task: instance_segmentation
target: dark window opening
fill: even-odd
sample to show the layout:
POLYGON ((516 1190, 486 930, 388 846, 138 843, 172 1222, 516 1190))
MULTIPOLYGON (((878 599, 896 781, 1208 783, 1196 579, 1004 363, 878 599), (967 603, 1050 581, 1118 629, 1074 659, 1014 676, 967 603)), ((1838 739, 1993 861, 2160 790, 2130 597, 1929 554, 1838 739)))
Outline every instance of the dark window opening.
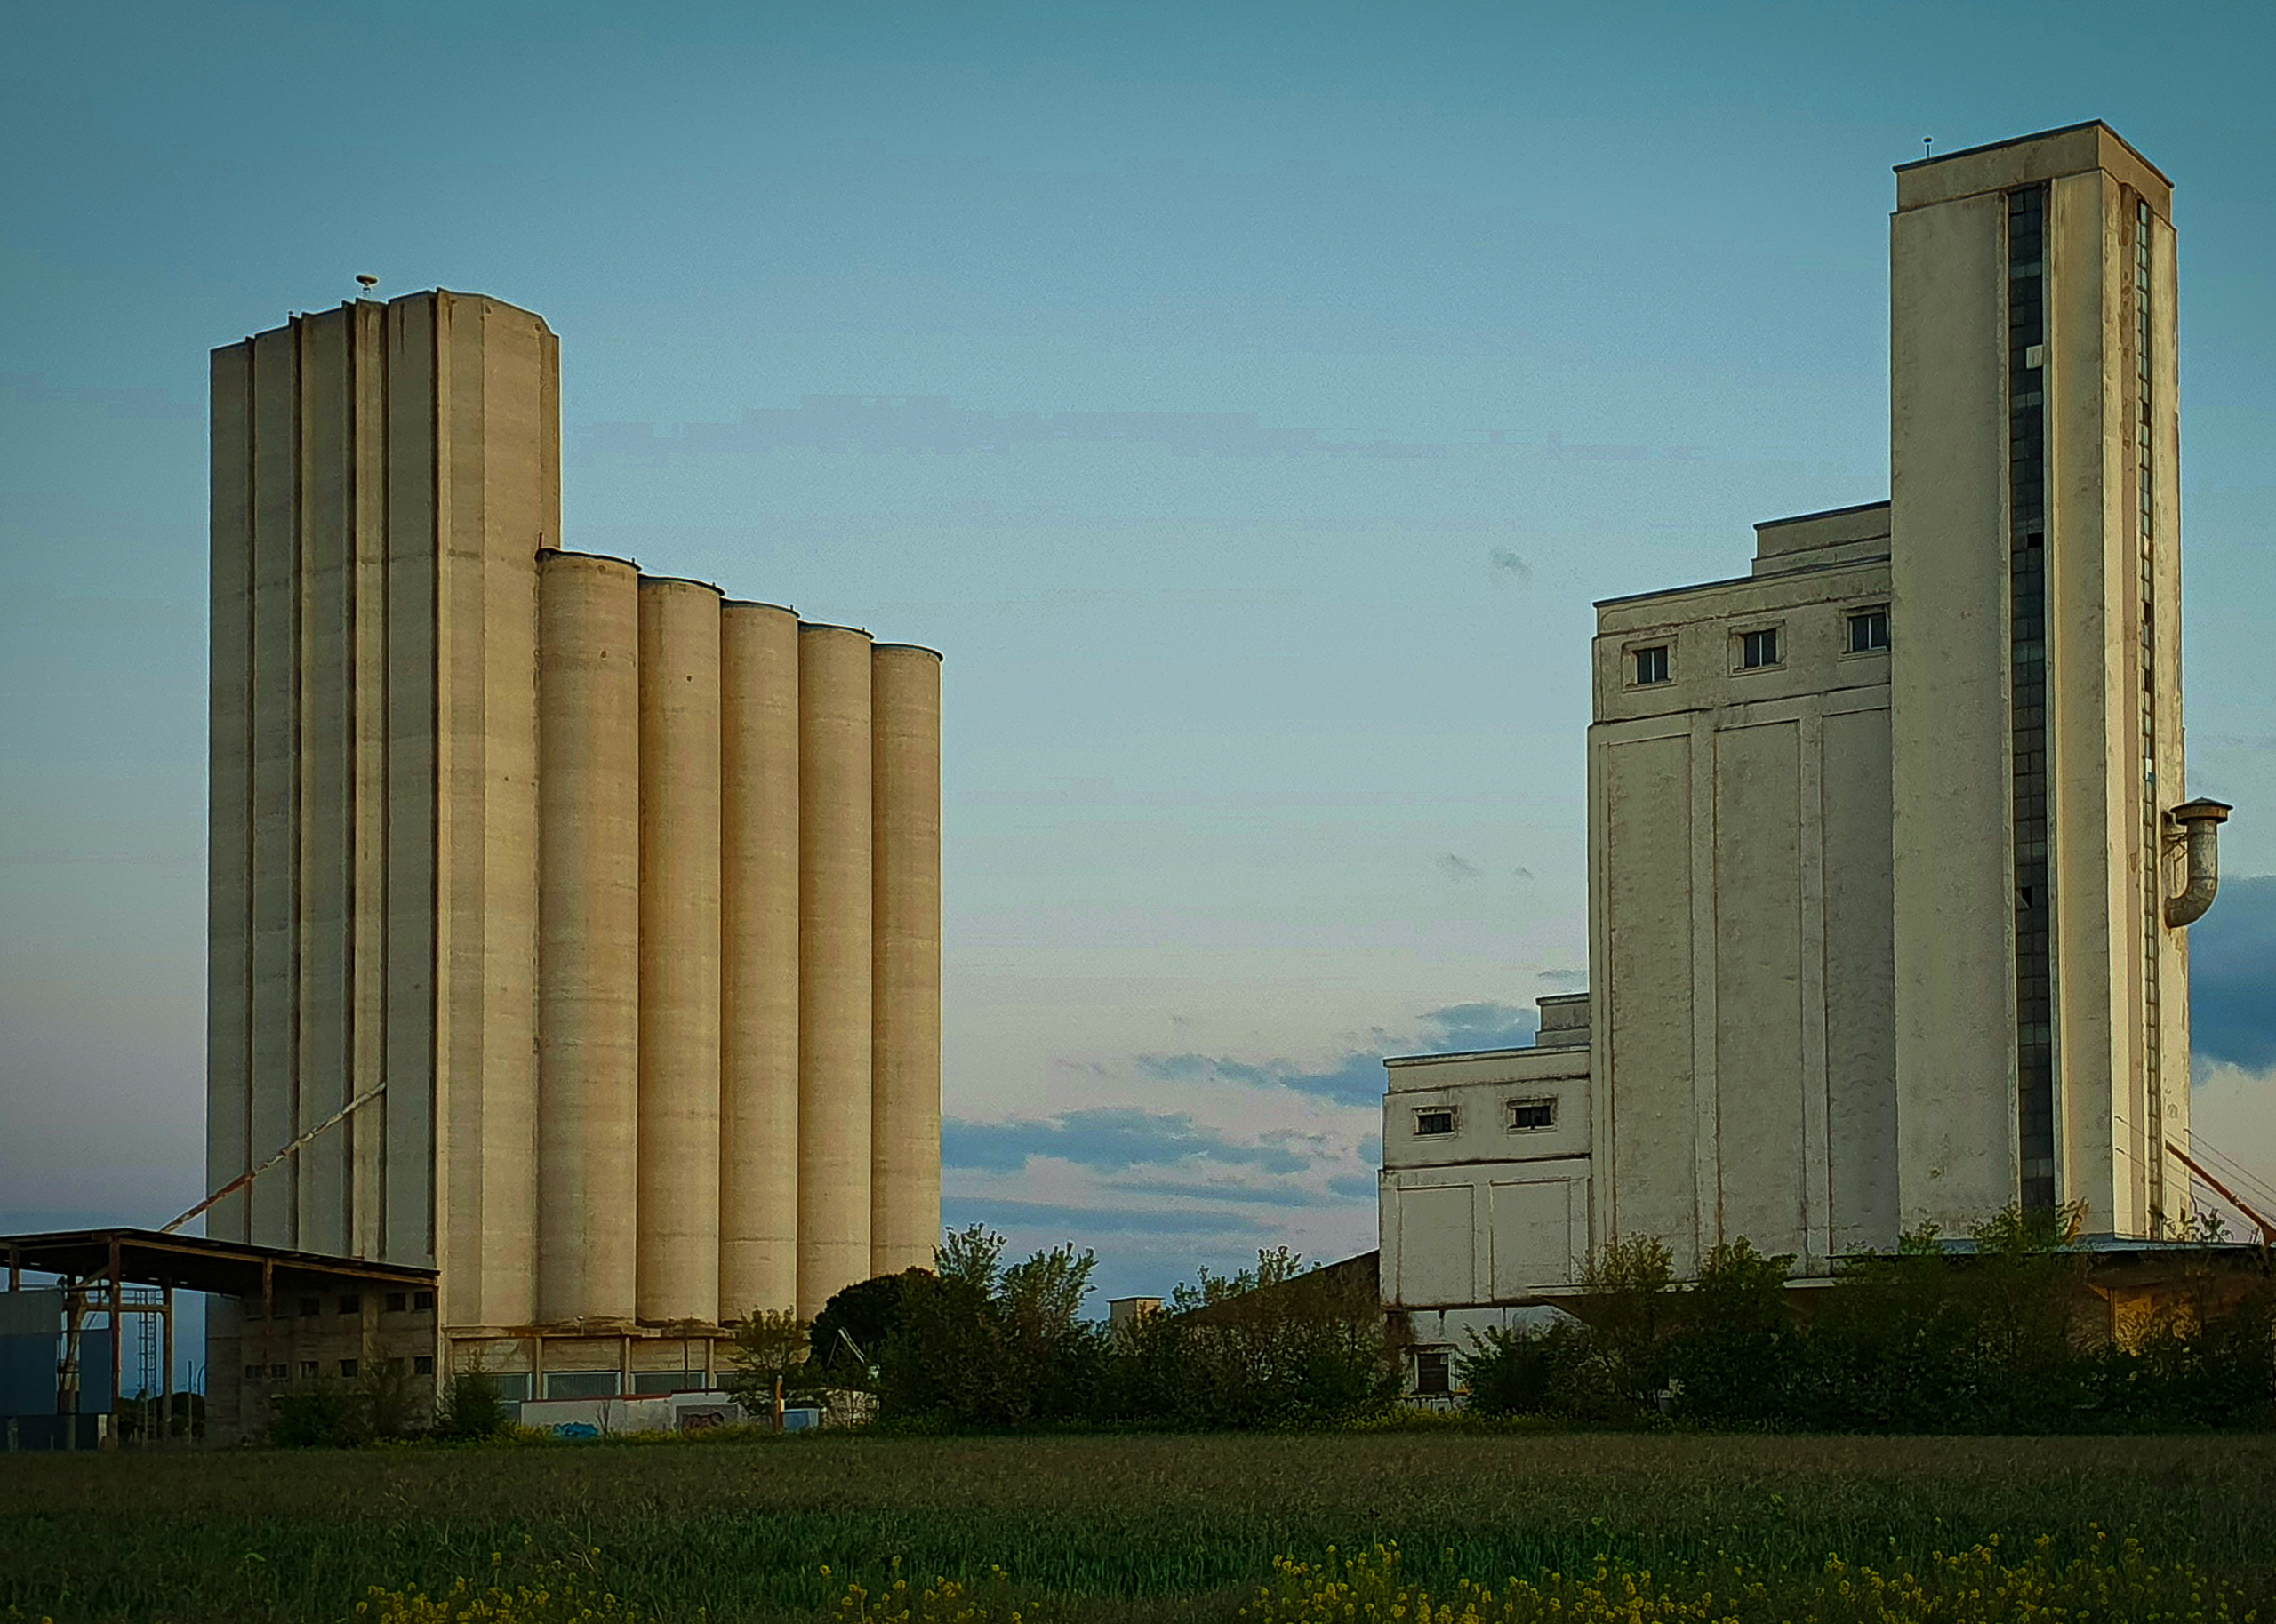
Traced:
POLYGON ((385 1295, 384 1308, 386 1312, 396 1313, 405 1311, 408 1300, 407 1294, 403 1292, 391 1292, 385 1295))
POLYGON ((1780 642, 1779 628, 1773 627, 1741 633, 1741 668, 1752 669, 1774 667, 1780 663, 1780 642))
POLYGON ((269 1365, 269 1372, 272 1380, 283 1380, 289 1374, 288 1366, 281 1363, 269 1365))
POLYGON ((1510 1102, 1511 1125, 1514 1131, 1537 1131, 1553 1128, 1556 1116, 1556 1102, 1553 1098, 1544 1099, 1517 1100, 1510 1102))
POLYGON ((1415 1132, 1418 1137, 1447 1135, 1455 1132, 1455 1113, 1451 1108, 1418 1109, 1415 1113, 1415 1132))
POLYGON ((359 1294, 342 1294, 338 1300, 338 1312, 343 1315, 359 1314, 361 1310, 361 1299, 359 1294))
POLYGON ((298 1312, 302 1316, 313 1316, 320 1315, 322 1311, 321 1298, 310 1296, 299 1299, 298 1305, 298 1312))
POLYGON ((315 1379, 320 1374, 320 1362, 310 1360, 301 1362, 301 1374, 303 1379, 315 1379))
POLYGON ((434 1308, 434 1294, 432 1291, 420 1291, 414 1294, 412 1306, 415 1311, 429 1311, 434 1308))
POLYGON ((1875 609, 1851 614, 1848 618, 1848 650, 1852 654, 1885 651, 1890 647, 1888 616, 1886 609, 1875 609))
POLYGON ((1419 1350, 1415 1356, 1415 1393, 1419 1396, 1434 1396, 1449 1395, 1452 1391, 1450 1352, 1442 1349, 1419 1350))
POLYGON ((359 1361, 355 1358, 344 1358, 339 1361, 339 1374, 344 1378, 355 1378, 358 1375, 359 1361))
POLYGON ((1633 652, 1634 682, 1637 685, 1653 685, 1667 683, 1670 679, 1670 650, 1665 644, 1637 649, 1633 652))

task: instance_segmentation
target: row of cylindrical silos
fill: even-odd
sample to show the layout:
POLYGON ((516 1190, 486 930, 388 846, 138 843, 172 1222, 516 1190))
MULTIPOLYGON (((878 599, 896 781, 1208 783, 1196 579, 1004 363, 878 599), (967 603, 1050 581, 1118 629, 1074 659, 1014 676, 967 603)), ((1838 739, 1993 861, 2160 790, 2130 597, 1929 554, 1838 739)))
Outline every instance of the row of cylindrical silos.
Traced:
POLYGON ((787 608, 730 600, 702 582, 645 577, 629 561, 555 550, 541 559, 539 662, 539 1320, 720 1323, 756 1309, 793 1308, 809 1318, 835 1291, 870 1276, 930 1263, 939 1221, 940 951, 939 656, 843 627, 803 623, 787 608))

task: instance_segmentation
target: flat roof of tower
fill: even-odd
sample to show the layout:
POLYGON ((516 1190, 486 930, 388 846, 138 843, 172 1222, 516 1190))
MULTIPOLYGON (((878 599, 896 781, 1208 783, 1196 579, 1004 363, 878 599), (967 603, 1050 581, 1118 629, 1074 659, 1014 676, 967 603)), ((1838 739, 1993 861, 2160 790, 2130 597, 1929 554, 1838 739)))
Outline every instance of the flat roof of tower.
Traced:
POLYGON ((2153 173, 2171 186, 2171 178, 2105 121, 2097 118, 1931 156, 1893 166, 1895 172, 1901 173, 1953 160, 2093 129, 2102 130, 2153 173))

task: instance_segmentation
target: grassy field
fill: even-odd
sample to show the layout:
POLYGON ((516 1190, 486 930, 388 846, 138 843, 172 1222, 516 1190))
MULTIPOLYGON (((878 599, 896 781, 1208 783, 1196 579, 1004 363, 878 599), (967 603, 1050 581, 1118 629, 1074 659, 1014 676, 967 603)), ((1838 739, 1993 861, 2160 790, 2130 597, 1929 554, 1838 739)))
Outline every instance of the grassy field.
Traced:
POLYGON ((566 1562, 662 1618, 813 1618, 855 1577, 874 1584, 896 1555, 918 1574, 982 1574, 993 1564, 1078 1619, 1229 1620, 1280 1556, 1396 1540, 1418 1578, 1526 1576, 1608 1556, 1658 1569, 1727 1553, 1772 1571, 1812 1572, 1832 1552, 1854 1561, 1914 1563, 1992 1534, 2080 1548, 2099 1524, 2276 1600, 2276 1438, 1988 1439, 1389 1434, 1337 1436, 920 1440, 845 1436, 678 1444, 0 1457, 0 1610, 74 1620, 346 1620, 370 1585, 446 1587, 456 1577, 537 1572, 566 1562))

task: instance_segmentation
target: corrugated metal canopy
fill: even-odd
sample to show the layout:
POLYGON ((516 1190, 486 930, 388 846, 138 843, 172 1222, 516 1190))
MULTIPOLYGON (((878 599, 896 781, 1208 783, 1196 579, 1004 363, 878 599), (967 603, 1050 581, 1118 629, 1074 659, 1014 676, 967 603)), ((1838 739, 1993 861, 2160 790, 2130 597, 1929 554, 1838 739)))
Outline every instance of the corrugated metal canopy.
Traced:
POLYGON ((83 1279, 108 1276, 115 1257, 123 1284, 165 1286, 242 1297, 260 1298, 266 1281, 272 1292, 322 1291, 344 1283, 429 1288, 437 1277, 434 1268, 304 1252, 282 1248, 132 1228, 112 1228, 0 1236, 0 1254, 12 1268, 83 1279))

